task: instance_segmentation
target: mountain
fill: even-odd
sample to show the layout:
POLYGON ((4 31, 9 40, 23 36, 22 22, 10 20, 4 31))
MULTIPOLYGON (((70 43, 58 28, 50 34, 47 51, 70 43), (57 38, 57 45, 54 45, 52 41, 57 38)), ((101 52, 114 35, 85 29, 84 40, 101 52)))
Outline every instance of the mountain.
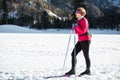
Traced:
POLYGON ((116 7, 120 8, 120 1, 118 0, 86 0, 86 1, 91 3, 99 7, 100 8, 106 8, 106 9, 113 6, 116 7))
POLYGON ((43 24, 44 25, 48 28, 55 28, 56 26, 60 28, 61 28, 60 26, 67 28, 71 26, 70 22, 73 17, 72 14, 74 13, 76 4, 75 2, 77 2, 77 6, 83 6, 86 8, 87 12, 87 17, 89 21, 91 26, 98 27, 104 26, 106 28, 113 26, 119 28, 120 21, 119 23, 120 15, 120 1, 118 0, 7 0, 8 14, 8 16, 5 16, 3 15, 4 11, 2 6, 2 2, 0 0, 0 24, 4 24, 6 23, 10 24, 14 24, 22 26, 27 25, 27 26, 31 26, 35 28, 36 28, 36 25, 38 29, 44 28, 43 24), (113 23, 111 24, 107 25, 109 24, 107 23, 113 23), (8 18, 6 21, 6 17, 8 18), (43 20, 40 18, 44 18, 43 20), (46 13, 46 15, 43 14, 46 13), (104 22, 102 21, 105 20, 104 22), (68 25, 69 23, 70 25, 68 25))
MULTIPOLYGON (((73 0, 9 0, 8 3, 9 11, 13 11, 17 10, 19 14, 20 12, 22 15, 22 13, 30 15, 33 15, 37 13, 39 14, 41 12, 45 10, 48 10, 61 17, 67 16, 68 13, 71 13, 69 14, 73 13, 74 9, 74 4, 73 0)), ((117 12, 120 13, 120 1, 118 0, 81 0, 81 1, 85 1, 86 3, 84 4, 88 7, 91 6, 95 9, 93 10, 100 12, 98 13, 103 13, 107 10, 113 9, 117 9, 117 12)), ((0 12, 2 8, 2 4, 0 4, 0 12)), ((79 1, 80 3, 80 0, 78 0, 79 1)), ((89 8, 88 10, 90 10, 89 8)))

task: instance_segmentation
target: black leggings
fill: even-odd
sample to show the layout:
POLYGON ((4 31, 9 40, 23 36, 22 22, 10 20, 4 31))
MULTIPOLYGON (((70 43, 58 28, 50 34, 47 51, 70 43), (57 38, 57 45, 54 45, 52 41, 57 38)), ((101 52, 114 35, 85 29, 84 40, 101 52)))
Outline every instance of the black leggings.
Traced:
POLYGON ((89 51, 90 41, 82 41, 80 42, 78 41, 73 50, 71 55, 72 57, 72 69, 74 69, 77 61, 76 58, 77 55, 82 49, 83 53, 86 63, 86 68, 90 68, 91 62, 90 64, 89 51), (74 54, 74 50, 75 52, 77 54, 74 54))

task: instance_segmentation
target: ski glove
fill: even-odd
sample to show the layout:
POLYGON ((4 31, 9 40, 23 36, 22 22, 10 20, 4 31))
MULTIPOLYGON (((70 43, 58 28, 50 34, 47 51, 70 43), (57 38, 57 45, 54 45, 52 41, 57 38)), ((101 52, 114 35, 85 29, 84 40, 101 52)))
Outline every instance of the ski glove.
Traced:
POLYGON ((77 25, 77 23, 72 23, 72 30, 74 30, 74 29, 77 25))

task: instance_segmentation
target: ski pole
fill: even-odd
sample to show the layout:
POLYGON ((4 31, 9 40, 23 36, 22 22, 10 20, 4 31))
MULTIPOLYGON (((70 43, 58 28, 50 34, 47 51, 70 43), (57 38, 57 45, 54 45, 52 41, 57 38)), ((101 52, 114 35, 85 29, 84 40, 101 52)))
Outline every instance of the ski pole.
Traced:
POLYGON ((64 69, 67 57, 69 46, 71 38, 72 32, 72 30, 71 30, 68 42, 66 52, 63 65, 62 74, 63 74, 64 69))
MULTIPOLYGON (((74 52, 74 65, 76 65, 76 46, 75 47, 76 43, 76 36, 74 31, 74 47, 75 45, 74 52)), ((75 80, 76 80, 76 66, 75 67, 75 80)))

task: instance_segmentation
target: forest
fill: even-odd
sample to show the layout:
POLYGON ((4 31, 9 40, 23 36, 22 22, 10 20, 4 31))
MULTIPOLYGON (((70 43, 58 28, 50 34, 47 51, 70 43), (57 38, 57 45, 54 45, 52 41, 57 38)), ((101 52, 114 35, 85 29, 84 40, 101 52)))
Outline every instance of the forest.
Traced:
POLYGON ((120 30, 120 7, 118 6, 111 4, 116 2, 108 2, 108 0, 102 0, 104 4, 100 4, 100 0, 95 0, 98 1, 99 1, 98 3, 96 2, 96 3, 90 0, 0 0, 0 25, 9 24, 19 25, 19 26, 23 27, 27 27, 37 29, 47 29, 51 28, 58 29, 66 29, 71 28, 72 24, 76 22, 76 19, 74 15, 76 8, 81 6, 85 8, 87 11, 87 15, 84 17, 87 17, 89 22, 90 28, 98 29, 109 29, 120 30))

